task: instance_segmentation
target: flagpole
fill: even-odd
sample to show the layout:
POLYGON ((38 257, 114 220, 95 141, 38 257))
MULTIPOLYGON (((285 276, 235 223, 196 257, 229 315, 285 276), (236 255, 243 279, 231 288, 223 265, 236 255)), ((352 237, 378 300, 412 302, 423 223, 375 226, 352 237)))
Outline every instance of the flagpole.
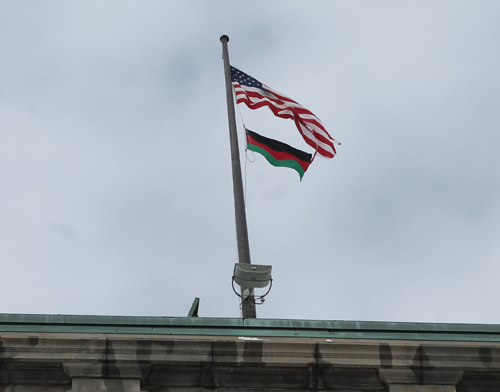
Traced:
MULTIPOLYGON (((233 186, 235 213, 238 254, 238 259, 240 263, 251 264, 247 225, 244 196, 241 168, 236 126, 235 113, 231 76, 230 64, 227 44, 230 38, 226 35, 222 35, 220 39, 223 49, 223 57, 225 77, 226 92, 231 153, 233 186)), ((253 289, 241 287, 242 303, 242 312, 243 318, 256 318, 255 300, 253 294, 253 289)))

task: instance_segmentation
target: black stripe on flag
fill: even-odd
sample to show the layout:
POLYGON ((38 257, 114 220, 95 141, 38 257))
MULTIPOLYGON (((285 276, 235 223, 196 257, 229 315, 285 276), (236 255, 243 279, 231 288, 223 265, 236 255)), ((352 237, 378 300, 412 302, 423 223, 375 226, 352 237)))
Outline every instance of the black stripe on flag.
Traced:
POLYGON ((256 141, 263 144, 276 151, 289 153, 298 159, 310 163, 312 159, 312 154, 299 150, 285 143, 272 139, 262 136, 252 131, 247 129, 248 135, 252 137, 256 141))

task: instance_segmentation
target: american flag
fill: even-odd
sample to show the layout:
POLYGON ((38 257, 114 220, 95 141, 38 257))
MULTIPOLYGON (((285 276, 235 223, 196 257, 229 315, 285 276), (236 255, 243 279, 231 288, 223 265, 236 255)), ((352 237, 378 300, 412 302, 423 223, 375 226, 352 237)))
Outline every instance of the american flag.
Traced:
POLYGON ((336 153, 334 144, 340 145, 340 143, 333 139, 325 129, 320 120, 310 111, 295 101, 273 90, 259 81, 245 73, 231 66, 231 77, 236 96, 237 103, 244 103, 251 109, 256 109, 267 105, 277 117, 293 119, 299 131, 306 142, 317 151, 317 153, 327 158, 332 158, 336 153))

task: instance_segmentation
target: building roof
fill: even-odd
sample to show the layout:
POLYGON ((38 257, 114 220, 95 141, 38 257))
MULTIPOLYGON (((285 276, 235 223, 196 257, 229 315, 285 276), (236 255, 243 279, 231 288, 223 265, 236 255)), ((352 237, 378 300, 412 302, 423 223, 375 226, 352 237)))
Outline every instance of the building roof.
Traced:
POLYGON ((213 336, 288 337, 351 339, 384 339, 454 341, 500 342, 500 325, 399 322, 384 322, 313 320, 259 319, 188 317, 150 317, 128 316, 92 316, 70 315, 0 314, 0 332, 24 332, 79 333, 183 335, 213 336))

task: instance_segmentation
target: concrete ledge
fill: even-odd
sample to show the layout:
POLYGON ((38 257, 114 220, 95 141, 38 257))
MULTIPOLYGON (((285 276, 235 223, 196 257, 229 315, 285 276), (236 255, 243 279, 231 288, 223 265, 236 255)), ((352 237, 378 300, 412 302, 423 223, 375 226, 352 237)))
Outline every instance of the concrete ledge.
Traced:
POLYGON ((430 385, 409 385, 398 384, 394 385, 389 385, 389 392, 456 392, 455 386, 430 385))
POLYGON ((95 392, 134 392, 145 391, 158 392, 187 391, 191 388, 201 390, 284 390, 426 392, 448 392, 456 386, 456 392, 500 391, 500 343, 432 341, 344 339, 322 339, 278 337, 254 338, 243 336, 212 337, 135 334, 122 335, 91 334, 23 333, 3 333, 0 342, 0 392, 95 392))
POLYGON ((72 389, 66 392, 140 392, 140 379, 108 379, 86 378, 73 378, 72 383, 72 389))

